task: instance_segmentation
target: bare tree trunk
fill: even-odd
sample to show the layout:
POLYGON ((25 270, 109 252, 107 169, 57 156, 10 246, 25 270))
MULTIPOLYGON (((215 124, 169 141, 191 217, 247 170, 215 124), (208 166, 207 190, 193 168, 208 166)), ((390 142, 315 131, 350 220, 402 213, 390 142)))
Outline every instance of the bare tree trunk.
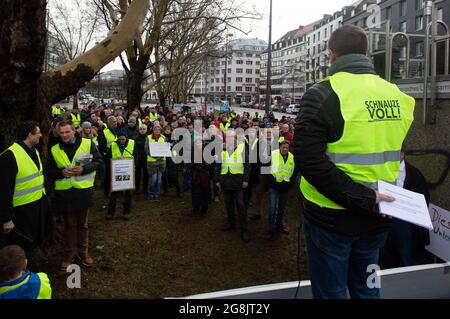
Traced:
POLYGON ((138 60, 130 61, 130 72, 128 77, 127 98, 127 109, 132 110, 136 107, 140 107, 140 106, 144 92, 142 87, 142 83, 144 76, 145 71, 151 55, 141 55, 138 60))
POLYGON ((0 9, 0 65, 0 152, 8 147, 15 138, 17 125, 27 119, 32 119, 41 121, 46 118, 46 112, 41 112, 36 107, 39 102, 39 78, 42 72, 45 52, 46 34, 46 0, 29 0, 25 1, 11 0, 3 0, 0 9))

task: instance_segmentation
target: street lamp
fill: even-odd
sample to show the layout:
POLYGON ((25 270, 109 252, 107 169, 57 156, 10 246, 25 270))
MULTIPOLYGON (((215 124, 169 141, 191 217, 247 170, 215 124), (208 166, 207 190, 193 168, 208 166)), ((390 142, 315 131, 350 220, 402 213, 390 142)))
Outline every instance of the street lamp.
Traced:
POLYGON ((272 0, 270 0, 270 5, 269 26, 269 34, 268 55, 267 73, 266 94, 266 104, 265 111, 267 115, 270 111, 271 101, 271 71, 272 55, 271 57, 272 51, 272 0))
POLYGON ((226 49, 225 58, 225 64, 224 81, 224 85, 225 100, 228 101, 227 94, 227 78, 228 60, 228 38, 234 36, 231 34, 227 34, 226 37, 226 44, 225 51, 226 49))

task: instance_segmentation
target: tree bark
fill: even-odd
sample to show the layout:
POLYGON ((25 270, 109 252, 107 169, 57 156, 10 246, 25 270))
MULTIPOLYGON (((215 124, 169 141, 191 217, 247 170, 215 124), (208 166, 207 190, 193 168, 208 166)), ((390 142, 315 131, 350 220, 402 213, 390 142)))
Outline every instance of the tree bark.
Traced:
POLYGON ((36 106, 39 94, 39 78, 42 72, 45 54, 46 34, 46 0, 3 0, 0 9, 0 129, 0 152, 10 146, 15 137, 17 125, 27 119, 41 120, 42 116, 37 110, 36 106))
MULTIPOLYGON (((29 119, 38 120, 41 124, 41 131, 45 134, 49 132, 49 113, 51 105, 71 95, 75 94, 91 80, 99 70, 120 54, 140 33, 144 20, 149 8, 149 0, 134 0, 120 24, 108 35, 106 39, 84 54, 57 69, 42 74, 46 40, 46 0, 3 0, 0 9, 0 65, 0 152, 8 147, 14 140, 17 127, 23 121, 29 119)), ((44 149, 46 144, 44 139, 44 149)))
POLYGON ((140 106, 144 92, 142 86, 145 71, 149 61, 150 55, 145 54, 139 56, 139 59, 130 62, 130 73, 128 77, 127 96, 127 109, 132 110, 136 107, 140 107, 140 106))

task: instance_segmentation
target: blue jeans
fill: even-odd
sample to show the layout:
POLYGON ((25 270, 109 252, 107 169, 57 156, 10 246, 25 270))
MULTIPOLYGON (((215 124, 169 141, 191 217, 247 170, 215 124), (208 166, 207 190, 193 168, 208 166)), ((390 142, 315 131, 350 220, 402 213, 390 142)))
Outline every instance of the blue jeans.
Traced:
POLYGON ((148 164, 147 169, 149 174, 148 185, 148 190, 147 188, 149 198, 154 199, 160 196, 160 192, 162 180, 162 173, 164 172, 165 168, 165 162, 157 162, 159 163, 148 164))
POLYGON ((285 213, 288 195, 288 191, 280 191, 269 187, 268 191, 269 199, 269 212, 268 216, 269 220, 269 232, 274 232, 283 225, 283 220, 285 213), (277 198, 278 200, 278 214, 277 211, 277 198))
POLYGON ((373 283, 373 271, 368 271, 368 265, 378 265, 379 253, 380 249, 383 247, 387 237, 387 232, 357 236, 346 236, 337 234, 326 230, 313 224, 304 217, 303 226, 307 248, 308 265, 313 294, 316 299, 347 299, 347 287, 352 299, 376 299, 380 298, 380 292, 379 288, 369 288, 368 283, 373 283))

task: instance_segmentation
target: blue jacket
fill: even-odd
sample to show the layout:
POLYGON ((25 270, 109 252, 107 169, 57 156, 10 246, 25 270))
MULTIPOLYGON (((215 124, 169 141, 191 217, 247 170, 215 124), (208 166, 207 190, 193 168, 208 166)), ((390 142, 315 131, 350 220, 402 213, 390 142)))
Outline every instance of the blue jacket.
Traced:
POLYGON ((52 289, 47 274, 43 273, 33 273, 28 270, 26 270, 24 274, 19 278, 15 280, 3 283, 0 283, 0 299, 51 299, 52 289))

